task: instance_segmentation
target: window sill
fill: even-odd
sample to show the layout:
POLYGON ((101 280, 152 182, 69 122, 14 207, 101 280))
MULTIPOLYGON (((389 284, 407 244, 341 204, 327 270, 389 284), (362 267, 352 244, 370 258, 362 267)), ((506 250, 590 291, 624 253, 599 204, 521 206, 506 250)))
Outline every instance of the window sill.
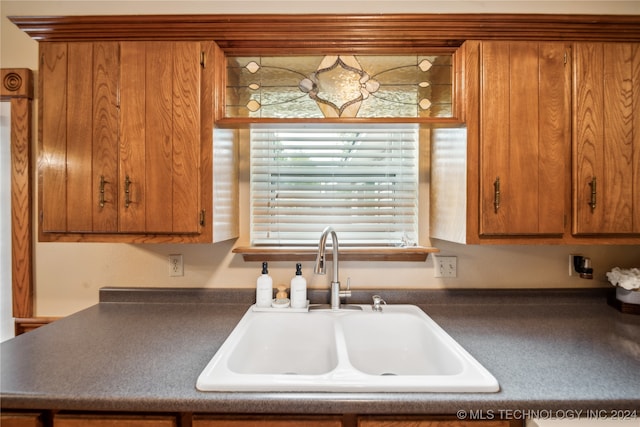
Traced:
MULTIPOLYGON (((415 246, 415 247, 384 248, 364 247, 350 247, 340 248, 339 253, 341 261, 399 261, 424 262, 430 253, 438 253, 439 249, 432 247, 415 246)), ((233 249, 233 253, 242 254, 245 261, 312 261, 316 259, 317 249, 313 248, 281 247, 272 247, 240 246, 233 249)), ((331 250, 327 250, 327 255, 330 260, 331 257, 331 250)))

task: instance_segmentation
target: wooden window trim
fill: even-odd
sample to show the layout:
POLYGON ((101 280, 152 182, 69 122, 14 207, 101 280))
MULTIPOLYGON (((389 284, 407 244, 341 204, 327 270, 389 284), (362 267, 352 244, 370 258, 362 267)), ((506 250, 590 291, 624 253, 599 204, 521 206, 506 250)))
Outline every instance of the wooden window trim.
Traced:
MULTIPOLYGON (((339 249, 339 256, 341 261, 401 261, 424 262, 427 258, 429 254, 439 252, 439 249, 432 247, 417 246, 413 247, 406 247, 390 248, 344 247, 339 249)), ((237 246, 231 252, 241 254, 245 261, 312 261, 316 260, 317 248, 312 248, 257 246, 237 246)), ((330 251, 327 251, 328 258, 331 259, 330 251)))

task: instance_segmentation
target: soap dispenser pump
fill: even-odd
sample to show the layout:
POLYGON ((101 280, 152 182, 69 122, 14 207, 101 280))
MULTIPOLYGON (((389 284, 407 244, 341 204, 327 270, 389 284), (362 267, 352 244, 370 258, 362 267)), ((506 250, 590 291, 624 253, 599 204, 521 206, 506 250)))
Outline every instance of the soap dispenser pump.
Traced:
POLYGON ((268 273, 268 263, 263 261, 262 266, 262 274, 258 277, 257 281, 256 296, 256 307, 262 308, 266 308, 271 307, 273 299, 273 282, 271 277, 268 273))
POLYGON ((302 275, 301 264, 297 262, 295 276, 291 279, 290 288, 290 302, 292 308, 306 308, 307 304, 307 286, 306 279, 302 275))

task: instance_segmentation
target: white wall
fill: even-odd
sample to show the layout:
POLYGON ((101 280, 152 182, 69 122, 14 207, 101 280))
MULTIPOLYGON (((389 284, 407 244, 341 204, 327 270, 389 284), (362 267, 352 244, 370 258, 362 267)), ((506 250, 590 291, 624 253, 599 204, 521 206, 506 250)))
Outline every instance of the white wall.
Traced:
MULTIPOLYGON (((63 316, 97 303, 99 288, 105 286, 217 287, 253 287, 259 272, 259 263, 245 263, 240 256, 231 253, 234 241, 211 245, 157 245, 36 243, 35 251, 36 316, 63 316), (184 277, 169 277, 167 254, 180 253, 184 255, 185 273, 184 277)), ((582 287, 607 286, 604 273, 614 266, 631 266, 640 262, 640 246, 613 247, 521 246, 466 246, 437 241, 428 242, 425 231, 421 244, 437 246, 443 253, 458 256, 458 279, 437 279, 433 277, 433 261, 431 257, 424 263, 399 262, 395 263, 342 262, 341 279, 352 277, 353 288, 479 288, 582 287), (580 253, 591 257, 597 277, 591 281, 567 276, 569 253, 580 253)), ((1 0, 1 67, 24 67, 37 70, 37 44, 7 20, 5 16, 18 15, 157 14, 162 13, 411 13, 547 13, 639 14, 637 1, 511 1, 429 1, 422 0, 400 1, 270 1, 116 1, 9 1, 1 0)), ((287 283, 294 272, 295 262, 271 263, 270 272, 276 284, 287 283)), ((310 263, 302 263, 310 287, 320 288, 329 287, 327 276, 312 276, 310 263)), ((241 191, 246 205, 247 178, 241 180, 241 191)), ((247 218, 243 215, 241 231, 247 233, 247 218)), ((8 201, 3 198, 0 202, 4 207, 8 201)))

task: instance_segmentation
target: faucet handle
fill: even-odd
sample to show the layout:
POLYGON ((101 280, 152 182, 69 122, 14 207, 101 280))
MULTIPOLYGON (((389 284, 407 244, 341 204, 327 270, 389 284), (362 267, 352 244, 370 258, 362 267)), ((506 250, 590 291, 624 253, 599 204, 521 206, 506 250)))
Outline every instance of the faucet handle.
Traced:
POLYGON ((343 297, 346 298, 351 297, 351 293, 350 286, 351 279, 349 276, 347 279, 347 285, 346 290, 341 290, 339 291, 339 295, 342 299, 343 297))
POLYGON ((375 295, 371 298, 373 299, 373 303, 372 310, 376 312, 382 312, 382 308, 381 303, 384 303, 386 306, 386 301, 382 299, 382 297, 378 295, 375 295))

